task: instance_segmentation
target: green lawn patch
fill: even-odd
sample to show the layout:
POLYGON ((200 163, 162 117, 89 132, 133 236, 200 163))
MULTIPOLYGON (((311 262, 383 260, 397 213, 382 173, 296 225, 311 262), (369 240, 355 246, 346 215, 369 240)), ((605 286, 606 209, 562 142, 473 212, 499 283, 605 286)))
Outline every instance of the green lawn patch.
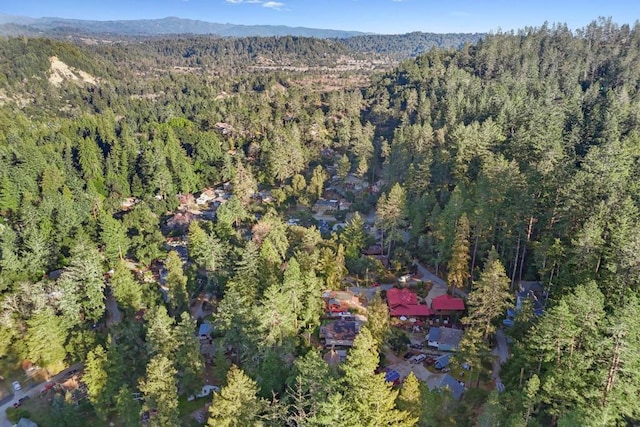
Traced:
MULTIPOLYGON (((178 405, 181 421, 182 419, 182 425, 186 427, 189 426, 198 426, 202 425, 189 415, 190 414, 204 407, 208 403, 212 402, 212 396, 210 395, 190 401, 188 401, 186 396, 181 396, 179 399, 178 405)), ((208 420, 208 411, 206 417, 208 420)))
POLYGON ((178 406, 181 417, 183 416, 187 416, 193 412, 203 407, 208 403, 212 402, 212 395, 211 395, 200 398, 190 401, 188 401, 186 396, 182 396, 179 398, 179 402, 178 406))
MULTIPOLYGON (((52 399, 53 393, 44 397, 34 397, 24 402, 20 408, 18 408, 29 412, 30 416, 29 418, 41 427, 60 427, 60 420, 55 418, 52 405, 52 399)), ((98 419, 89 403, 85 400, 77 407, 70 407, 64 418, 70 419, 72 418, 77 426, 99 426, 105 424, 98 419)))

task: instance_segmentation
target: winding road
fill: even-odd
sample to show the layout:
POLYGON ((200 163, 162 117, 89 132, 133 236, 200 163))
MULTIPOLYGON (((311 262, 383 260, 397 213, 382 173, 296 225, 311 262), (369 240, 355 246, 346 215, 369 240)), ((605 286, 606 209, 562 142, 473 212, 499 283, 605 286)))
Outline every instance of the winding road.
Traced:
MULTIPOLYGON (((428 281, 434 284, 425 299, 425 303, 430 306, 433 299, 448 292, 448 286, 445 280, 433 273, 422 264, 415 260, 414 259, 413 265, 417 267, 419 273, 422 281, 428 281)), ((459 289, 455 289, 454 292, 458 297, 465 299, 467 298, 467 293, 459 289)))
POLYGON ((423 282, 430 282, 433 284, 426 297, 425 298, 425 304, 431 307, 432 300, 437 297, 445 294, 448 292, 448 288, 447 284, 443 279, 436 275, 430 272, 425 266, 421 264, 414 260, 414 264, 417 268, 420 277, 423 282))
POLYGON ((108 328, 122 321, 122 314, 119 309, 116 301, 114 295, 107 295, 105 302, 105 306, 107 314, 106 325, 108 328))
POLYGON ((495 346, 492 351, 495 357, 493 361, 493 378, 495 382, 496 388, 499 392, 503 392, 505 388, 501 381, 499 374, 500 374, 501 365, 504 364, 509 356, 509 350, 505 335, 502 329, 498 329, 495 334, 496 342, 495 346))
MULTIPOLYGON (((28 389, 24 388, 22 390, 15 392, 13 399, 6 403, 0 406, 0 427, 13 427, 14 423, 8 420, 6 416, 6 410, 12 406, 14 402, 23 397, 28 396, 31 398, 38 397, 44 389, 47 383, 46 381, 39 384, 35 385, 28 389)), ((83 363, 77 363, 62 371, 50 379, 50 381, 57 382, 62 379, 66 373, 74 369, 78 370, 83 367, 83 363)))

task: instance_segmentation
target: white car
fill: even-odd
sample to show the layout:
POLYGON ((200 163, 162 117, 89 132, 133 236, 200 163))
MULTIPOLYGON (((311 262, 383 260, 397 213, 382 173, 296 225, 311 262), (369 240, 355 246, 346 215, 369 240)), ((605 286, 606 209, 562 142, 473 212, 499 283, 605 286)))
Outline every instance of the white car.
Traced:
POLYGON ((413 363, 419 363, 424 361, 428 357, 424 354, 419 354, 410 359, 410 361, 413 363))
POLYGON ((408 283, 411 279, 411 275, 407 274, 408 275, 404 275, 400 277, 399 277, 398 281, 401 283, 408 283))
POLYGON ((20 391, 22 387, 18 381, 14 381, 12 384, 12 387, 14 391, 20 391))
POLYGON ((188 396, 187 400, 189 401, 193 401, 197 398, 205 397, 209 395, 213 392, 218 392, 220 391, 220 387, 213 385, 206 385, 202 387, 202 388, 196 395, 192 395, 188 396))

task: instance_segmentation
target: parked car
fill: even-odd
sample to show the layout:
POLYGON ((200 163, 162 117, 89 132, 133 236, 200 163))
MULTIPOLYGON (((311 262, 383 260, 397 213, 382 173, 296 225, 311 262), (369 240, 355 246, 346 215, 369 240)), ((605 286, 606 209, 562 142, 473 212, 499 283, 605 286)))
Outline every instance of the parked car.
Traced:
POLYGON ((24 402, 30 399, 30 397, 29 395, 25 395, 17 401, 13 403, 13 407, 16 408, 20 407, 22 404, 24 402))
POLYGON ((416 349, 423 349, 424 345, 421 343, 413 343, 409 345, 411 346, 409 347, 416 349))
POLYGON ((419 363, 424 361, 428 357, 424 354, 419 354, 415 356, 411 359, 412 364, 413 363, 419 363))
POLYGON ((12 383, 12 387, 14 391, 20 391, 22 388, 19 382, 17 381, 15 381, 12 383))
POLYGON ((42 392, 44 393, 49 391, 50 390, 55 387, 56 383, 54 382, 47 382, 44 387, 42 392))
POLYGON ((415 354, 411 352, 407 352, 403 357, 404 360, 408 360, 412 358, 414 355, 415 354))
POLYGON ((209 395, 213 392, 218 392, 220 391, 220 387, 215 385, 206 385, 202 387, 202 388, 199 392, 194 395, 192 395, 188 396, 187 400, 189 401, 193 401, 197 398, 205 397, 209 395))
POLYGON ((63 377, 64 379, 68 379, 72 377, 79 372, 78 371, 77 369, 72 369, 64 374, 63 377))

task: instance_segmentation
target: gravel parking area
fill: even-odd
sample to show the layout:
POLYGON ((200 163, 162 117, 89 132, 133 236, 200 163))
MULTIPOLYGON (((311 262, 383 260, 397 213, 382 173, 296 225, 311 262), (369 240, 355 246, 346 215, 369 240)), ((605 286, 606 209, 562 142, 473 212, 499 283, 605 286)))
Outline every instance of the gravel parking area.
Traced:
MULTIPOLYGON (((436 374, 431 372, 425 367, 424 363, 413 363, 410 361, 406 361, 390 352, 386 354, 387 360, 387 367, 396 370, 400 375, 401 381, 412 372, 420 381, 428 381, 432 376, 438 377, 443 374, 436 374)), ((415 354, 419 354, 419 350, 412 350, 415 354)))

